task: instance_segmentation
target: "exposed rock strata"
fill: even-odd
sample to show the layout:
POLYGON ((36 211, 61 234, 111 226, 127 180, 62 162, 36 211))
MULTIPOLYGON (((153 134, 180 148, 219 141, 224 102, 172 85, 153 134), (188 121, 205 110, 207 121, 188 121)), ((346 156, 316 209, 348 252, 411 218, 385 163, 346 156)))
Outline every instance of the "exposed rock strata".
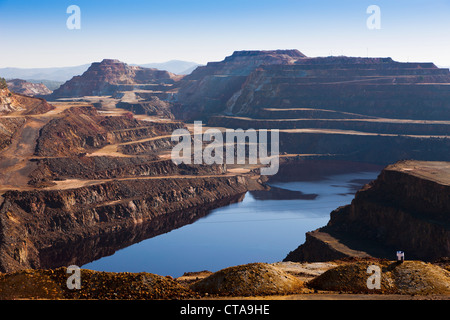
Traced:
POLYGON ((45 186, 45 182, 64 179, 86 179, 90 180, 155 176, 184 175, 203 175, 222 174, 226 171, 223 165, 197 165, 193 164, 189 165, 183 163, 179 165, 174 164, 172 160, 160 160, 150 157, 78 157, 56 158, 48 158, 37 160, 37 168, 30 175, 30 185, 39 186, 45 186))
POLYGON ((116 104, 116 107, 125 109, 130 111, 136 114, 143 114, 151 116, 155 116, 168 119, 173 119, 174 115, 170 112, 171 105, 169 102, 161 100, 156 96, 152 95, 143 101, 129 102, 120 102, 116 104))
POLYGON ((127 116, 106 116, 99 114, 95 108, 91 107, 80 107, 78 108, 72 108, 64 112, 63 116, 52 120, 41 129, 37 142, 35 154, 42 157, 53 157, 70 156, 98 149, 112 143, 122 143, 142 139, 156 137, 162 135, 170 135, 175 129, 184 127, 183 123, 175 122, 171 123, 163 122, 165 123, 142 121, 136 120, 133 115, 127 116))
POLYGON ((351 256, 370 256, 393 259, 397 250, 404 251, 407 259, 418 259, 428 261, 450 256, 450 162, 441 162, 401 161, 384 169, 376 180, 362 188, 356 195, 351 204, 337 209, 331 213, 330 221, 326 226, 306 234, 306 242, 295 250, 289 253, 285 260, 290 261, 323 261, 351 256))
POLYGON ((7 150, 12 154, 1 163, 5 170, 0 200, 0 271, 9 271, 22 269, 66 266, 74 263, 81 265, 139 241, 168 231, 194 221, 212 209, 240 199, 247 190, 260 182, 237 175, 227 174, 224 165, 176 165, 161 151, 172 146, 170 139, 173 130, 186 127, 182 122, 149 118, 137 120, 132 113, 114 112, 110 115, 102 113, 92 106, 75 106, 59 104, 56 112, 33 118, 24 116, 28 106, 11 110, 15 114, 1 117, 2 145, 8 145, 8 139, 14 142, 14 148, 7 150), (23 122, 27 123, 27 127, 22 131, 23 122))
POLYGON ((272 114, 276 114, 276 109, 299 108, 321 109, 352 113, 378 117, 408 119, 449 120, 450 118, 448 98, 450 94, 447 83, 450 83, 450 73, 448 69, 437 68, 433 63, 403 63, 387 58, 326 57, 328 58, 299 58, 292 64, 285 64, 261 66, 250 75, 240 91, 236 92, 235 96, 227 102, 227 111, 235 115, 250 115, 254 118, 259 118, 258 114, 261 109, 273 108, 272 114))
POLYGON ((14 112, 14 113, 22 115, 33 115, 45 113, 53 109, 53 107, 48 103, 44 99, 31 97, 16 93, 11 92, 9 89, 0 89, 0 114, 6 114, 14 112))
POLYGON ((205 66, 201 66, 196 69, 189 75, 183 78, 176 86, 180 88, 177 93, 177 104, 173 110, 180 118, 198 120, 206 118, 208 114, 222 112, 225 108, 226 103, 233 95, 236 91, 240 90, 246 79, 255 69, 262 65, 271 64, 283 64, 292 63, 297 59, 305 57, 302 53, 297 50, 275 50, 271 51, 236 51, 230 56, 219 62, 210 62, 205 66))
POLYGON ((49 268, 53 268, 75 264, 80 266, 106 256, 113 255, 116 251, 150 238, 163 234, 192 223, 205 216, 212 210, 236 202, 242 201, 244 194, 225 198, 198 206, 154 217, 151 220, 129 226, 118 226, 112 233, 110 227, 106 230, 100 230, 96 235, 80 238, 67 242, 61 241, 54 245, 40 250, 39 257, 41 264, 49 268))
POLYGON ((282 119, 260 119, 224 116, 215 116, 210 118, 208 124, 212 126, 221 126, 234 128, 251 129, 304 129, 331 130, 354 131, 362 133, 360 134, 368 133, 398 135, 419 135, 442 136, 448 135, 450 131, 450 121, 437 121, 433 122, 421 121, 415 121, 372 119, 282 119))
POLYGON ((28 96, 50 95, 53 92, 43 84, 41 83, 34 83, 28 82, 24 80, 18 79, 11 79, 13 80, 8 80, 7 83, 9 90, 16 93, 28 96))
POLYGON ((292 154, 307 154, 352 161, 372 162, 385 165, 404 159, 450 161, 448 153, 450 125, 450 73, 448 69, 438 67, 432 63, 405 63, 386 58, 335 57, 306 57, 297 51, 237 52, 222 61, 211 63, 197 70, 177 83, 178 89, 172 112, 179 118, 191 120, 203 120, 208 122, 208 126, 249 129, 280 129, 280 151, 292 154))
POLYGON ((159 179, 116 181, 74 189, 49 191, 8 191, 3 195, 4 199, 0 211, 0 271, 4 272, 29 268, 44 268, 49 265, 54 266, 67 263, 67 258, 51 262, 45 252, 55 254, 63 250, 70 250, 72 244, 82 243, 84 239, 95 238, 102 234, 113 234, 146 223, 150 223, 159 217, 176 218, 177 212, 191 212, 196 209, 201 211, 202 207, 211 207, 215 204, 247 192, 247 179, 240 176, 232 177, 167 179, 159 179))
POLYGON ((161 70, 128 65, 117 60, 105 59, 100 62, 93 63, 86 72, 79 76, 76 76, 62 85, 61 87, 54 91, 50 98, 55 99, 65 97, 102 96, 114 95, 117 91, 131 90, 135 87, 140 85, 167 84, 172 84, 181 77, 168 72, 161 70))
POLYGON ((364 162, 385 165, 404 159, 414 159, 426 161, 440 160, 445 161, 450 161, 450 154, 445 151, 450 149, 450 136, 442 137, 413 136, 370 134, 361 134, 343 131, 329 132, 323 132, 312 130, 308 130, 304 132, 298 132, 286 130, 279 133, 280 145, 280 152, 285 152, 289 154, 304 154, 315 155, 314 158, 330 158, 336 160, 341 160, 357 162, 364 162))

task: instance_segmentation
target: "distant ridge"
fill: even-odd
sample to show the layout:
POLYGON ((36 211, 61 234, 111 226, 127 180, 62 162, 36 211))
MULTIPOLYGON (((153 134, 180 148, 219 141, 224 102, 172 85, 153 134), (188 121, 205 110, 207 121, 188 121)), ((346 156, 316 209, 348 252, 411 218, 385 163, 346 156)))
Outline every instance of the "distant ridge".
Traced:
POLYGON ((199 66, 201 66, 202 65, 195 62, 184 61, 180 60, 170 60, 170 61, 159 63, 136 64, 131 64, 134 65, 139 66, 147 68, 155 68, 160 70, 164 70, 169 72, 181 75, 185 75, 189 74, 199 66))
POLYGON ((75 76, 80 75, 84 72, 89 68, 90 64, 83 65, 66 67, 40 68, 0 68, 0 76, 7 79, 23 79, 28 81, 31 80, 45 80, 58 81, 63 82, 68 80, 75 76))
MULTIPOLYGON (((35 82, 41 80, 64 82, 69 80, 75 76, 83 74, 92 64, 84 64, 77 66, 60 67, 40 68, 20 68, 12 67, 0 68, 0 77, 7 79, 23 79, 28 81, 32 80, 35 82)), ((147 68, 154 68, 181 75, 189 74, 196 68, 202 65, 197 63, 188 61, 178 60, 170 60, 170 61, 158 63, 136 64, 129 64, 132 66, 139 66, 147 68)))

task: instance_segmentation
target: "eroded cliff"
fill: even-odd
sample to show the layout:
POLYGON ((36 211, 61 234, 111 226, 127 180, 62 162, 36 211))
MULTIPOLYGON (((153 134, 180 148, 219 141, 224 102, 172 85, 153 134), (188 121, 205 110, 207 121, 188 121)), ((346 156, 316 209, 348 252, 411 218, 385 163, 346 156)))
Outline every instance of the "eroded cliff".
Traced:
POLYGON ((289 64, 305 56, 297 50, 270 50, 268 51, 236 51, 230 56, 219 62, 210 62, 205 66, 199 67, 189 75, 185 77, 176 85, 178 89, 176 96, 177 98, 173 109, 177 116, 184 119, 194 120, 207 119, 210 114, 224 112, 227 101, 232 97, 235 92, 240 90, 249 75, 257 68, 262 65, 268 65, 289 64))
POLYGON ((36 83, 28 82, 24 80, 20 79, 12 79, 7 81, 8 89, 16 93, 29 96, 33 96, 48 95, 52 93, 53 92, 42 83, 36 83))
POLYGON ((146 68, 135 66, 131 66, 118 60, 110 59, 105 59, 100 62, 92 63, 88 70, 81 75, 74 77, 52 93, 50 97, 52 99, 67 97, 98 96, 107 96, 126 89, 131 90, 134 88, 151 87, 162 84, 172 84, 181 77, 166 71, 150 68, 146 68))
POLYGON ((103 248, 91 248, 94 252, 87 257, 83 251, 73 250, 80 247, 86 249, 83 245, 90 241, 99 241, 101 237, 118 238, 128 244, 141 236, 128 231, 141 225, 152 229, 153 233, 168 231, 169 226, 173 227, 181 224, 176 220, 190 221, 205 214, 207 210, 221 205, 225 201, 231 201, 246 192, 248 187, 246 178, 240 176, 192 177, 165 179, 148 178, 113 181, 72 189, 29 191, 8 191, 3 196, 4 200, 0 210, 0 271, 5 272, 29 268, 41 268, 62 266, 70 262, 85 263, 103 248), (165 218, 169 223, 161 225, 161 217, 165 218))
POLYGON ((54 111, 31 118, 22 115, 1 117, 1 124, 9 123, 8 132, 13 143, 6 144, 0 158, 0 268, 0 272, 36 268, 52 268, 74 264, 82 265, 137 242, 193 222, 215 208, 241 199, 247 190, 259 184, 255 174, 228 173, 224 165, 183 164, 177 165, 170 159, 171 135, 174 130, 187 127, 181 122, 147 116, 139 119, 131 112, 120 110, 106 114, 86 103, 59 103, 54 111), (16 119, 24 119, 25 126, 20 122, 14 127, 16 119))
POLYGON ((449 91, 450 73, 448 69, 438 67, 432 63, 408 63, 395 61, 390 58, 331 57, 306 57, 295 50, 236 52, 222 61, 211 63, 197 70, 177 83, 176 99, 172 108, 174 114, 182 119, 207 121, 208 126, 249 129, 278 129, 280 133, 280 152, 291 154, 305 154, 351 161, 371 162, 385 165, 404 159, 450 161, 448 150, 449 145, 450 119, 449 91))
POLYGON ((326 226, 306 234, 306 242, 290 253, 284 260, 291 261, 323 261, 348 257, 364 257, 371 256, 380 258, 395 259, 395 252, 399 250, 404 251, 407 259, 418 259, 428 261, 450 256, 450 162, 401 161, 385 168, 376 180, 362 188, 356 195, 351 204, 337 209, 331 213, 330 220, 326 226))

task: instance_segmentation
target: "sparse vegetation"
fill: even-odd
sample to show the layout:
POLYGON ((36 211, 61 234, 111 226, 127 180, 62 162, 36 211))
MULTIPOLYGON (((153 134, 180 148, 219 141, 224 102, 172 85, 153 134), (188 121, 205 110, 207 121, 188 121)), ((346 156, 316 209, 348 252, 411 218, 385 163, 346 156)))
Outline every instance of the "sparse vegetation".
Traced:
POLYGON ((8 87, 5 79, 0 77, 0 89, 7 89, 8 87))

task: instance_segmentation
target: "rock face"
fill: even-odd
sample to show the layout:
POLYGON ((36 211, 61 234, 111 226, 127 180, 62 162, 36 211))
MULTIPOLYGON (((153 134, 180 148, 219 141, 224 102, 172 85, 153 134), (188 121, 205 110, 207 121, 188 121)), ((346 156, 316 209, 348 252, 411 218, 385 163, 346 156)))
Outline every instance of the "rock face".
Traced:
POLYGON ((265 65, 252 72, 241 89, 227 102, 227 111, 234 115, 246 115, 256 118, 284 119, 286 114, 286 109, 293 109, 289 118, 293 119, 295 114, 298 118, 305 118, 305 111, 319 110, 333 112, 344 112, 342 119, 348 119, 348 113, 370 117, 378 117, 404 119, 450 120, 449 98, 450 93, 446 84, 450 83, 450 73, 448 69, 441 69, 430 63, 400 63, 387 58, 326 57, 324 58, 299 58, 292 64, 265 65))
MULTIPOLYGON (((245 178, 239 176, 231 177, 217 177, 208 178, 160 179, 136 179, 106 182, 74 189, 30 191, 8 191, 3 196, 4 200, 0 209, 0 272, 8 272, 22 269, 54 267, 63 266, 68 263, 83 264, 98 256, 104 249, 98 242, 103 237, 112 238, 122 246, 136 240, 141 232, 130 232, 146 226, 154 233, 166 232, 181 222, 177 222, 178 216, 182 215, 191 217, 182 217, 182 222, 202 216, 208 210, 224 201, 247 192, 247 183, 245 178), (166 218, 166 222, 161 224, 160 218, 166 218), (96 243, 95 250, 91 242, 96 243)), ((111 241, 106 247, 111 249, 111 241)))
POLYGON ((235 92, 239 90, 246 80, 249 75, 257 68, 262 65, 292 64, 296 59, 305 57, 302 53, 297 50, 274 50, 272 51, 236 51, 230 56, 219 62, 210 62, 205 66, 198 67, 189 75, 183 78, 177 86, 179 88, 177 94, 177 104, 174 112, 180 117, 184 119, 194 119, 198 120, 203 119, 210 114, 224 111, 227 102, 235 92))
POLYGON ((288 254, 285 261, 323 261, 348 257, 371 257, 394 259, 397 250, 405 251, 406 259, 418 259, 426 261, 433 261, 442 257, 450 257, 450 162, 401 161, 395 164, 386 167, 375 181, 367 185, 358 192, 351 204, 337 209, 331 213, 330 221, 326 226, 308 233, 304 244, 288 254))
POLYGON ((179 83, 178 100, 183 106, 181 116, 201 111, 210 115, 220 113, 237 116, 266 119, 300 119, 305 118, 346 119, 378 117, 410 119, 450 120, 449 102, 448 98, 450 94, 446 84, 450 83, 450 73, 448 69, 437 68, 433 63, 401 63, 385 58, 327 57, 312 58, 306 57, 297 50, 278 50, 276 51, 248 51, 236 52, 222 61, 210 63, 206 66, 197 68, 191 75, 187 76, 179 83))
POLYGON ((29 96, 33 96, 48 95, 52 93, 53 92, 44 85, 45 84, 39 83, 34 83, 28 82, 24 80, 18 79, 13 79, 7 81, 8 88, 12 91, 16 93, 29 96))
POLYGON ((62 85, 61 87, 54 91, 50 98, 53 99, 67 97, 100 96, 106 96, 114 94, 118 91, 129 90, 135 88, 139 88, 152 87, 156 85, 167 84, 172 84, 181 77, 165 71, 156 69, 146 68, 135 66, 131 66, 117 60, 105 59, 103 61, 94 63, 89 68, 89 69, 80 76, 76 76, 62 85))
POLYGON ((177 100, 174 104, 173 113, 183 119, 206 121, 209 126, 249 129, 280 129, 280 151, 292 154, 306 154, 342 160, 371 162, 384 165, 405 159, 450 161, 448 150, 450 141, 450 73, 448 69, 438 68, 432 63, 404 63, 395 61, 389 58, 329 57, 305 57, 299 51, 237 52, 220 62, 215 62, 199 68, 178 83, 177 100))
POLYGON ((43 99, 39 98, 35 98, 24 95, 11 92, 8 88, 0 89, 0 114, 6 114, 14 112, 15 114, 22 115, 26 115, 41 114, 49 111, 53 109, 53 107, 43 99))
POLYGON ((48 181, 67 179, 84 179, 95 180, 117 178, 133 178, 153 176, 196 175, 220 175, 226 173, 223 165, 214 164, 212 165, 204 165, 184 164, 176 165, 170 160, 159 160, 155 157, 142 156, 140 157, 120 157, 120 158, 104 156, 92 157, 80 156, 82 157, 76 157, 46 158, 37 160, 37 168, 29 175, 30 179, 29 184, 36 187, 43 187, 55 184, 48 181))
POLYGON ((151 96, 141 100, 145 101, 125 102, 121 101, 115 105, 116 107, 131 111, 135 114, 143 114, 151 116, 155 116, 168 119, 173 119, 174 117, 170 110, 171 106, 169 102, 162 100, 156 96, 151 96))
POLYGON ((67 110, 59 117, 52 120, 41 129, 35 151, 35 155, 43 157, 52 157, 71 156, 101 148, 113 143, 122 142, 130 142, 134 140, 149 138, 155 138, 159 135, 170 135, 176 129, 184 127, 182 123, 178 122, 162 123, 155 123, 137 120, 131 116, 124 115, 119 117, 102 115, 93 107, 80 107, 67 110))

